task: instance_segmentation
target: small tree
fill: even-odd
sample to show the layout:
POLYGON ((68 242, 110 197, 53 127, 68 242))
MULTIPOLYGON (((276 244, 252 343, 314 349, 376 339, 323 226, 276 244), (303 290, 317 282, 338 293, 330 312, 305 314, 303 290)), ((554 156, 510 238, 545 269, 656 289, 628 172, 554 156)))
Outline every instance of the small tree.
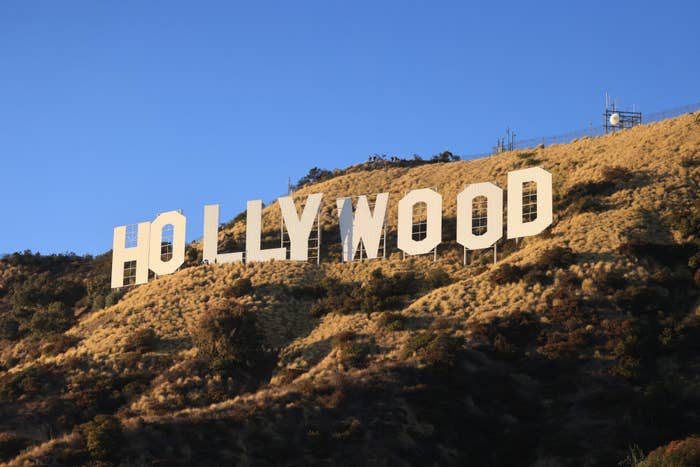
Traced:
POLYGON ((30 327, 33 332, 37 334, 43 334, 57 332, 62 332, 71 327, 74 320, 72 313, 62 302, 53 302, 45 309, 40 310, 34 313, 30 322, 30 327))
POLYGON ((0 339, 5 339, 13 341, 19 337, 19 322, 14 318, 10 316, 2 316, 0 319, 0 339))
POLYGON ((93 459, 105 461, 115 458, 119 453, 123 439, 123 435, 121 423, 116 417, 109 415, 97 415, 93 420, 85 424, 82 429, 85 439, 88 452, 93 459))
POLYGON ((158 343, 158 337, 153 328, 147 327, 138 330, 129 336, 126 341, 125 350, 128 351, 133 351, 141 353, 150 351, 154 349, 158 343))
POLYGON ((255 315, 239 303, 233 302, 226 305, 216 305, 210 308, 205 312, 191 332, 193 344, 197 347, 200 357, 209 362, 210 366, 221 367, 222 363, 253 367, 260 357, 262 352, 262 339, 257 329, 255 315))
POLYGON ((231 297, 240 297, 251 294, 254 291, 251 280, 248 278, 240 278, 235 281, 226 291, 226 296, 231 297))

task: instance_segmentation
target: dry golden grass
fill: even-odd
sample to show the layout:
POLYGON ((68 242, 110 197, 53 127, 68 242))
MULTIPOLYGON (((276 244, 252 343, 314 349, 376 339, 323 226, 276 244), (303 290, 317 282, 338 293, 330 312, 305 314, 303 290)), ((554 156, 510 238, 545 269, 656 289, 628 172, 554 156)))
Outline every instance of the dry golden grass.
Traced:
MULTIPOLYGON (((249 277, 257 292, 240 300, 258 313, 266 346, 278 351, 283 366, 305 370, 302 379, 326 377, 338 368, 338 358, 330 349, 330 338, 344 330, 373 336, 381 352, 376 361, 392 361, 406 338, 406 332, 383 333, 377 329, 376 316, 359 313, 348 315, 329 314, 320 319, 309 316, 308 303, 293 299, 287 288, 312 283, 326 276, 362 283, 376 266, 389 273, 404 270, 426 271, 434 266, 431 257, 415 257, 404 261, 390 244, 390 259, 348 263, 326 262, 318 266, 306 263, 282 262, 197 266, 133 289, 116 305, 86 316, 68 333, 83 338, 78 346, 59 356, 40 358, 41 362, 60 361, 83 354, 112 365, 122 352, 128 336, 141 327, 152 327, 162 341, 158 352, 173 355, 172 374, 179 375, 176 384, 158 380, 147 394, 132 404, 131 411, 144 416, 157 408, 177 407, 178 387, 194 383, 178 367, 192 352, 188 331, 210 304, 225 299, 225 291, 237 278, 249 277)), ((699 168, 682 168, 681 159, 700 153, 700 126, 688 115, 598 138, 584 138, 569 144, 533 150, 536 164, 552 172, 556 193, 564 193, 576 183, 600 180, 605 166, 621 166, 636 174, 622 189, 605 199, 610 208, 601 213, 581 213, 566 218, 555 212, 555 223, 549 235, 528 238, 505 261, 523 265, 534 262, 545 249, 558 245, 568 246, 580 254, 578 263, 568 269, 583 281, 582 293, 591 293, 594 286, 589 278, 594 270, 620 270, 629 276, 644 279, 644 270, 613 252, 631 231, 641 238, 663 240, 661 226, 649 221, 649 212, 660 220, 674 217, 673 208, 690 204, 697 196, 697 184, 690 175, 699 168)), ((397 202, 404 193, 414 188, 435 187, 443 197, 443 217, 455 216, 456 196, 466 184, 491 180, 505 189, 507 172, 523 166, 523 158, 513 152, 477 160, 427 165, 411 169, 394 168, 352 173, 301 189, 294 195, 299 199, 316 192, 325 193, 321 219, 325 226, 337 225, 336 197, 390 191, 389 227, 395 226, 397 202)), ((460 253, 439 255, 439 265, 449 272, 455 282, 418 298, 400 313, 414 318, 444 316, 463 326, 471 319, 485 319, 519 310, 540 310, 548 305, 548 292, 539 285, 528 287, 522 283, 494 286, 487 279, 493 267, 488 264, 462 267, 460 253)), ((275 203, 264 210, 264 229, 273 233, 279 231, 280 213, 275 203)), ((229 231, 237 236, 243 235, 245 226, 238 222, 229 231)), ((249 398, 266 397, 281 389, 268 388, 269 393, 245 396, 249 398)), ((562 271, 551 271, 556 281, 562 271)))

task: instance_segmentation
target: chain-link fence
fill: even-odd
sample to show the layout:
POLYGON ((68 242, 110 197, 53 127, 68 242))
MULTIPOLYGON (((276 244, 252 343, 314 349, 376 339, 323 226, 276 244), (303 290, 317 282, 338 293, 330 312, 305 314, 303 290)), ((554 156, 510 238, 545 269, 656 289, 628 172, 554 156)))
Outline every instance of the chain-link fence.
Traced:
MULTIPOLYGON (((605 134, 605 128, 603 125, 597 126, 592 125, 587 128, 573 131, 559 135, 525 139, 521 140, 514 140, 513 145, 514 149, 524 149, 537 147, 539 145, 549 146, 555 144, 565 144, 577 139, 585 137, 599 136, 605 134)), ((700 110, 700 103, 696 103, 649 114, 643 115, 642 123, 650 123, 692 112, 700 110)), ((493 152, 476 154, 466 157, 466 159, 471 159, 493 154, 493 152)))

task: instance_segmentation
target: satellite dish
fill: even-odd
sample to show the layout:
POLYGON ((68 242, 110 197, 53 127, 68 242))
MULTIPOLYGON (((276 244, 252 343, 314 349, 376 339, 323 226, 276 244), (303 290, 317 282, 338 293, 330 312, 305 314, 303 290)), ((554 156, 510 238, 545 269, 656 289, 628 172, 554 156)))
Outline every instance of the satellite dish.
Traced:
POLYGON ((613 126, 617 126, 620 122, 620 117, 619 113, 615 112, 616 113, 611 114, 609 120, 610 124, 613 126))

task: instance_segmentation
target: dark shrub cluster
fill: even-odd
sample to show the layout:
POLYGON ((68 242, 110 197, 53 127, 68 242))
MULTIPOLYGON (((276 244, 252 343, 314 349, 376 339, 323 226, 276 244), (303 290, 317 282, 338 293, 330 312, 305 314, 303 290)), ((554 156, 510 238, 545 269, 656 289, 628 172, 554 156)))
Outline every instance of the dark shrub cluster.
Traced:
POLYGON ((121 450, 124 438, 121 422, 116 417, 108 415, 97 415, 93 420, 83 425, 81 430, 84 437, 88 453, 92 459, 100 461, 106 461, 113 460, 117 458, 121 450))
POLYGON ((451 277, 443 268, 437 267, 427 272, 425 276, 425 280, 429 288, 433 289, 445 286, 451 283, 451 277))
POLYGON ((153 329, 149 327, 145 327, 137 330, 126 339, 126 341, 124 350, 128 352, 135 352, 142 353, 154 350, 158 344, 159 338, 153 329))
POLYGON ((536 347, 537 340, 541 327, 539 320, 534 314, 527 312, 517 312, 501 317, 496 317, 490 321, 473 324, 470 328, 474 336, 480 336, 484 339, 486 344, 503 357, 515 357, 523 353, 527 347, 536 347))
POLYGON ((493 285, 503 285, 520 281, 526 272, 521 267, 508 263, 504 263, 495 269, 490 276, 490 280, 493 285))
POLYGON ((319 287, 311 286, 300 288, 296 288, 294 295, 300 298, 316 298, 310 309, 310 313, 314 316, 319 317, 328 313, 334 312, 344 314, 352 313, 359 310, 362 298, 360 289, 356 284, 348 283, 344 283, 335 278, 327 277, 322 280, 319 287))
POLYGON ((333 348, 339 350, 341 360, 346 367, 362 368, 366 366, 368 358, 371 352, 369 344, 363 341, 360 336, 353 332, 349 331, 338 333, 332 340, 332 344, 333 348))
MULTIPOLYGON (((301 297, 315 297, 320 296, 313 304, 310 311, 313 316, 321 316, 327 313, 334 312, 346 314, 361 311, 368 313, 372 312, 398 308, 402 306, 407 298, 421 288, 421 280, 413 271, 397 272, 390 276, 384 274, 381 268, 373 270, 365 284, 344 283, 334 278, 324 278, 319 287, 314 286, 297 289, 296 294, 301 297)), ((442 274, 438 272, 433 280, 440 283, 448 279, 442 274)))
POLYGON ((17 310, 31 309, 36 307, 47 306, 52 303, 59 302, 70 308, 87 293, 83 284, 77 281, 67 280, 56 280, 47 272, 44 273, 32 275, 20 284, 16 284, 12 292, 12 301, 13 307, 17 310))
POLYGON ((236 298, 252 294, 254 290, 251 280, 248 278, 240 278, 235 280, 233 284, 227 288, 225 292, 225 296, 231 298, 236 298))
POLYGON ((685 168, 691 168, 695 167, 700 166, 700 158, 696 155, 690 155, 683 157, 681 160, 681 166, 685 168))
POLYGON ((361 305, 362 311, 369 312, 380 310, 385 310, 398 307, 403 303, 403 298, 414 293, 418 285, 418 279, 416 275, 413 271, 401 272, 397 272, 390 276, 386 276, 380 268, 373 270, 367 283, 363 289, 363 295, 361 305))
POLYGON ((0 339, 6 339, 12 341, 19 339, 20 335, 20 323, 15 317, 8 314, 3 314, 0 318, 0 339))
POLYGON ((33 314, 29 324, 31 331, 37 335, 44 335, 64 331, 71 327, 75 320, 72 310, 68 309, 64 303, 60 302, 53 302, 44 309, 40 309, 33 314))
POLYGON ((381 314, 377 321, 378 326, 382 329, 390 331, 398 331, 406 329, 407 321, 406 317, 405 317, 399 313, 393 312, 386 312, 381 314))
POLYGON ((402 358, 416 357, 427 364, 436 367, 448 368, 455 365, 459 355, 463 348, 464 339, 460 337, 451 335, 447 332, 422 331, 410 337, 402 350, 402 358))
POLYGON ((535 263, 522 267, 506 263, 501 265, 494 270, 490 277, 491 283, 495 285, 501 285, 517 282, 523 279, 527 285, 533 285, 537 283, 544 284, 551 283, 552 278, 552 274, 547 274, 558 268, 565 268, 576 262, 576 255, 571 249, 567 247, 556 246, 544 251, 535 263))
POLYGON ((233 366, 247 368, 252 368, 261 357, 263 352, 262 343, 262 338, 257 329, 255 314, 236 302, 230 302, 227 306, 212 306, 205 312, 191 332, 192 342, 198 350, 200 357, 214 367, 233 366))

